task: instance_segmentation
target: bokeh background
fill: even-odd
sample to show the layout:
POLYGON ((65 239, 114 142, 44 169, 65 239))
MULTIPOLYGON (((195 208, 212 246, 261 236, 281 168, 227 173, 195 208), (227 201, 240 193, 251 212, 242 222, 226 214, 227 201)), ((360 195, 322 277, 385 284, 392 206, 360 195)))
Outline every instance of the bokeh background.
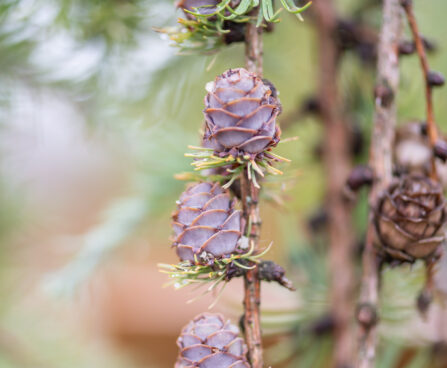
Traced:
MULTIPOLYGON (((243 45, 232 45, 214 55, 181 55, 153 27, 173 26, 180 15, 170 0, 1 0, 0 9, 0 368, 59 368, 172 367, 178 352, 174 342, 181 327, 196 314, 207 309, 214 297, 208 295, 189 305, 194 292, 162 287, 167 277, 157 271, 157 263, 176 263, 176 256, 170 248, 170 214, 185 183, 174 179, 174 174, 190 170, 190 160, 184 157, 188 144, 199 144, 205 84, 226 69, 243 65, 243 45)), ((299 291, 292 293, 271 284, 263 288, 263 319, 268 361, 275 366, 328 367, 331 335, 312 333, 311 325, 328 311, 325 239, 324 235, 311 243, 307 220, 324 199, 325 173, 315 154, 323 128, 315 117, 296 113, 304 100, 315 92, 317 77, 316 33, 311 20, 300 21, 285 12, 274 32, 265 35, 264 74, 279 88, 285 124, 283 137, 299 136, 299 140, 278 146, 277 152, 293 161, 282 169, 286 174, 269 182, 262 210, 263 221, 262 244, 275 243, 269 257, 286 266, 299 291)), ((430 319, 424 323, 414 312, 414 298, 423 282, 421 265, 385 271, 381 311, 383 318, 379 367, 429 367, 428 356, 447 339, 447 326, 441 306, 434 306, 430 319)), ((351 116, 367 137, 371 127, 374 71, 348 53, 341 66, 340 82, 345 100, 356 106, 351 116)), ((432 68, 447 73, 446 0, 414 1, 423 33, 436 42, 439 51, 429 57, 432 68)), ((422 79, 416 56, 402 61, 401 93, 398 98, 400 120, 424 119, 422 79)), ((236 280, 229 285, 215 310, 221 310, 236 322, 241 311, 242 285, 236 280)), ((435 93, 435 110, 438 124, 447 131, 447 89, 435 93)), ((366 206, 363 192, 355 213, 357 231, 360 237, 366 225, 366 206)), ((338 0, 339 15, 351 15, 360 4, 359 0, 338 0)), ((380 11, 368 12, 368 22, 373 26, 380 23, 380 11)), ((356 160, 365 162, 367 149, 356 160)))

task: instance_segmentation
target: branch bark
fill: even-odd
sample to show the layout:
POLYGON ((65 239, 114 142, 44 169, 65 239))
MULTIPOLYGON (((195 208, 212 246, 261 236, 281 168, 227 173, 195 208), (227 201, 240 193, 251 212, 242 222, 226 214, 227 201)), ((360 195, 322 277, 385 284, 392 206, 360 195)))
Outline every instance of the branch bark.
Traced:
MULTIPOLYGON (((246 342, 248 347, 248 357, 252 368, 263 368, 263 356, 262 341, 260 319, 260 286, 259 270, 257 264, 255 268, 246 272, 244 276, 244 313, 243 324, 246 342)), ((241 197, 243 217, 246 222, 245 235, 249 231, 250 242, 252 242, 255 253, 259 247, 258 243, 261 223, 258 204, 259 194, 259 190, 248 177, 247 170, 244 170, 241 180, 241 197)), ((246 69, 262 77, 262 28, 250 22, 246 27, 245 43, 246 45, 246 69)), ((252 15, 256 20, 259 8, 255 8, 252 15)))
MULTIPOLYGON (((245 43, 245 55, 246 59, 245 61, 247 70, 255 73, 262 77, 263 71, 263 42, 262 38, 263 28, 261 27, 256 27, 256 23, 250 22, 246 24, 245 43)), ((260 10, 259 8, 255 8, 250 15, 256 19, 260 10)))
POLYGON ((327 175, 326 206, 328 213, 329 255, 329 265, 331 276, 331 295, 332 315, 334 319, 334 352, 333 361, 335 367, 346 367, 352 364, 354 353, 353 323, 354 311, 353 286, 354 276, 352 252, 354 236, 352 229, 350 205, 343 195, 346 179, 351 171, 350 142, 348 127, 344 122, 337 82, 337 72, 338 50, 334 36, 337 25, 337 19, 334 7, 333 0, 319 0, 314 3, 314 11, 318 34, 319 60, 319 100, 322 118, 325 125, 323 159, 327 175))
POLYGON ((397 117, 395 99, 399 82, 399 41, 401 30, 401 11, 399 0, 383 0, 383 20, 378 51, 377 83, 375 90, 375 104, 374 123, 371 140, 369 163, 374 172, 375 181, 369 196, 370 212, 364 252, 362 260, 363 271, 361 283, 360 300, 357 313, 357 318, 360 325, 357 367, 362 368, 369 368, 374 367, 377 335, 377 311, 380 270, 380 259, 373 242, 374 240, 373 209, 380 193, 388 186, 392 179, 392 148, 397 117))

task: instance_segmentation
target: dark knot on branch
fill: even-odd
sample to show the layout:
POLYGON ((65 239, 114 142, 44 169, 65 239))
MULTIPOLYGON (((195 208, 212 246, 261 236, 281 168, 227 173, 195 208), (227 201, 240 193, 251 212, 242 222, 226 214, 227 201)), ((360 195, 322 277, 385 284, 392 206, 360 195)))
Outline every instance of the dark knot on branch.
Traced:
POLYGON ((371 328, 377 324, 378 320, 378 316, 377 311, 375 306, 369 303, 363 303, 358 306, 356 316, 357 314, 357 319, 360 324, 367 330, 371 329, 371 328))

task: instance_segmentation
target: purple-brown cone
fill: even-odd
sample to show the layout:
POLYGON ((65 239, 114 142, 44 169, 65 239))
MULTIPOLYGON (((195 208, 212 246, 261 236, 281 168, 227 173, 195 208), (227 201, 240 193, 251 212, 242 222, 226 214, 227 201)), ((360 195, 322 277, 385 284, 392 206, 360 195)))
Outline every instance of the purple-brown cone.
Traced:
POLYGON ((177 209, 173 215, 173 227, 175 235, 174 245, 181 260, 202 264, 210 264, 214 258, 223 258, 231 254, 243 252, 239 247, 239 240, 241 236, 241 218, 240 211, 234 209, 235 201, 231 199, 228 193, 217 183, 204 182, 190 186, 182 194, 177 204, 177 209))
POLYGON ((246 357, 247 349, 243 339, 239 335, 239 329, 228 321, 226 322, 221 314, 204 313, 197 316, 184 327, 181 334, 177 340, 177 344, 180 350, 178 359, 174 368, 249 368, 246 357))
POLYGON ((273 146, 279 142, 280 130, 276 123, 276 118, 281 110, 280 104, 271 86, 254 74, 242 68, 228 70, 207 85, 208 94, 205 98, 205 108, 204 113, 206 122, 204 140, 204 144, 220 153, 230 153, 235 156, 239 154, 245 154, 256 155, 273 146))
POLYGON ((445 202, 441 186, 437 183, 426 177, 419 175, 408 175, 391 184, 379 200, 374 219, 378 243, 384 251, 394 259, 412 262, 417 259, 424 259, 433 255, 444 239, 444 227, 446 220, 445 202))

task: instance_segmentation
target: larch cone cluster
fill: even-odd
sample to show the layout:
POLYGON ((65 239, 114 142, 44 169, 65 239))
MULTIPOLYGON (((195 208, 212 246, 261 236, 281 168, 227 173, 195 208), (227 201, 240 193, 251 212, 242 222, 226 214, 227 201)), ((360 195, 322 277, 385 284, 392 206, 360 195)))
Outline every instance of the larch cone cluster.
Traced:
POLYGON ((177 341, 179 349, 179 356, 174 368, 250 368, 246 358, 247 348, 243 340, 239 335, 239 329, 228 321, 220 314, 203 313, 197 316, 184 327, 177 341))
POLYGON ((375 214, 374 222, 379 246, 392 258, 398 260, 412 262, 418 259, 426 259, 433 256, 439 246, 445 239, 444 232, 446 217, 445 199, 440 184, 425 176, 413 174, 401 178, 391 184, 379 199, 375 214))
POLYGON ((208 93, 205 98, 205 126, 204 145, 223 155, 228 154, 235 156, 248 154, 252 156, 256 156, 269 148, 277 145, 280 137, 280 130, 276 123, 276 119, 281 111, 281 106, 277 97, 275 88, 269 83, 263 80, 255 74, 239 67, 239 69, 231 69, 218 76, 215 81, 207 84, 208 93))
POLYGON ((211 264, 215 258, 223 258, 229 255, 243 252, 239 245, 241 234, 241 212, 235 209, 235 200, 231 199, 229 193, 217 183, 203 182, 188 187, 177 202, 177 209, 173 215, 173 227, 175 236, 174 245, 181 260, 190 261, 196 264, 211 264))

